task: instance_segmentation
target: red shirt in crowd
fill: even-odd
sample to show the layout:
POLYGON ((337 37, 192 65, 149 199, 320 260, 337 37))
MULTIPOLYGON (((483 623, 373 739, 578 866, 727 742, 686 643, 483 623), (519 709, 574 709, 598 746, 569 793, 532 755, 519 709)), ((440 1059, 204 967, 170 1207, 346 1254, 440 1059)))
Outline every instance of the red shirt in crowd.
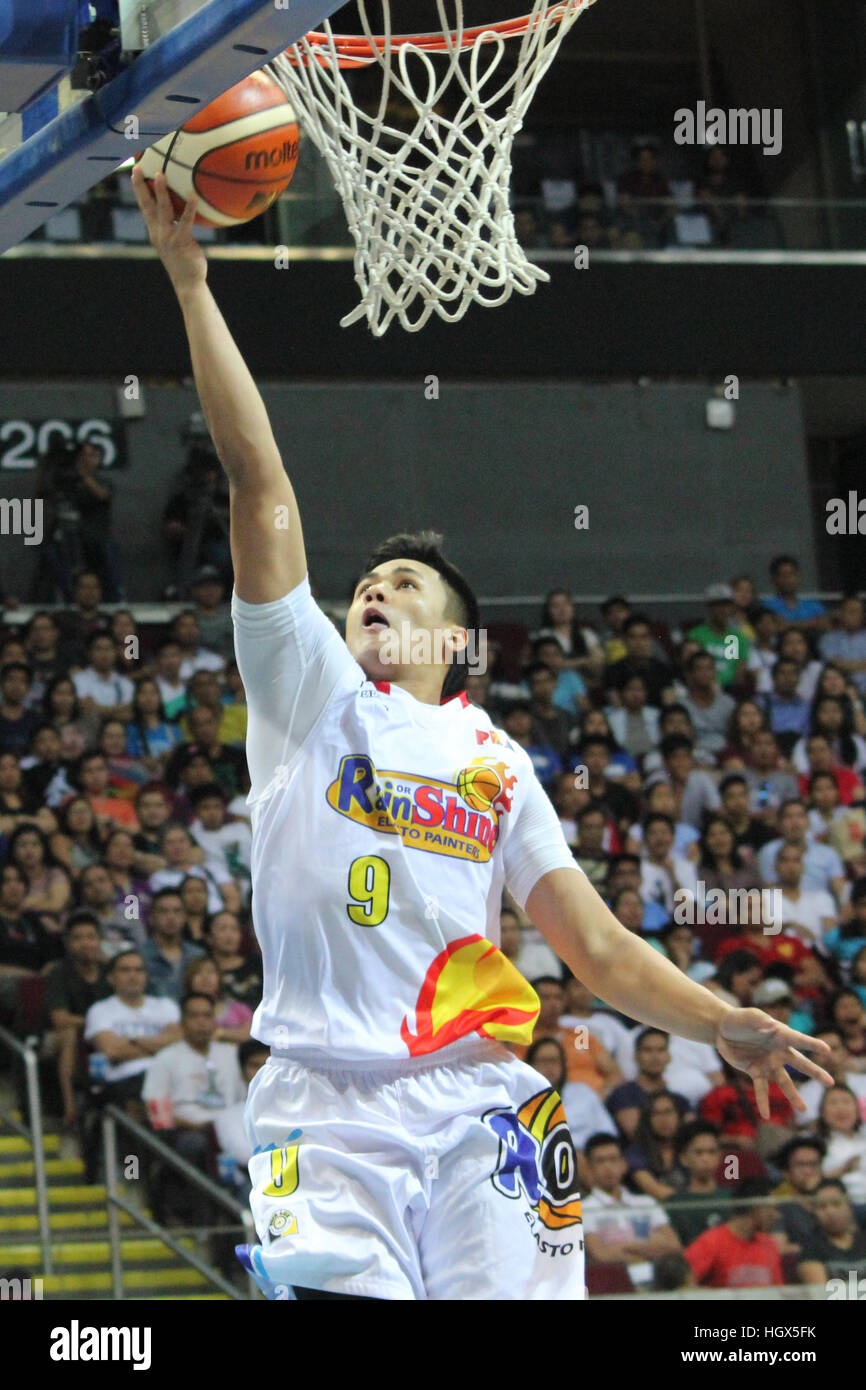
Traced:
MULTIPOLYGON (((727 1083, 712 1088, 699 1102, 699 1117, 719 1127, 723 1137, 735 1136, 756 1137, 758 1125, 762 1120, 753 1094, 727 1083)), ((795 1123, 792 1106, 777 1083, 771 1082, 769 1088, 770 1123, 790 1127, 795 1123)))
POLYGON ((791 934, 781 933, 777 935, 762 935, 760 942, 742 936, 732 936, 724 938, 716 950, 714 961, 717 965, 734 950, 746 950, 757 956, 764 968, 777 964, 786 964, 798 969, 803 959, 811 955, 813 951, 799 938, 791 934))
POLYGON ((704 1232, 684 1252, 699 1285, 715 1288, 738 1288, 781 1285, 783 1281, 781 1262, 776 1244, 766 1233, 758 1231, 750 1240, 745 1240, 734 1234, 728 1225, 723 1223, 704 1232))
MULTIPOLYGON (((852 805, 854 792, 858 790, 862 790, 863 784, 860 778, 854 770, 847 767, 837 766, 830 769, 831 774, 836 781, 841 805, 848 806, 852 805)), ((809 792, 809 774, 802 774, 797 777, 800 795, 804 800, 808 800, 809 792)))

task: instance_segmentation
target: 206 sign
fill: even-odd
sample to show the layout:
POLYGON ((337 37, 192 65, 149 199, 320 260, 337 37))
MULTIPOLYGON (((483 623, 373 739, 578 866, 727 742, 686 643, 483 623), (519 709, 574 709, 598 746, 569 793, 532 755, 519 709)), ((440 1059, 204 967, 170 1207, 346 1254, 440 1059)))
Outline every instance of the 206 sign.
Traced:
POLYGON ((73 444, 92 442, 100 446, 103 453, 103 467, 117 469, 126 465, 125 437, 122 422, 96 417, 80 420, 55 417, 46 420, 8 419, 0 422, 0 469, 21 470, 36 469, 39 459, 48 449, 62 441, 73 444))

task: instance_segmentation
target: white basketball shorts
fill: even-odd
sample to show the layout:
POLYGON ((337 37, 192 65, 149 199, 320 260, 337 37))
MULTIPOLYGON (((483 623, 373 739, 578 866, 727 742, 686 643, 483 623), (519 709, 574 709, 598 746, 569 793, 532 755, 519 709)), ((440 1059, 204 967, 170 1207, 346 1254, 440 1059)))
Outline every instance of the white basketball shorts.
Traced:
POLYGON ((256 1151, 250 1163, 251 1205, 260 1243, 248 1249, 246 1261, 261 1289, 272 1299, 292 1299, 292 1286, 396 1300, 576 1300, 585 1297, 583 1235, 574 1150, 559 1096, 544 1078, 497 1043, 472 1040, 446 1064, 427 1057, 370 1070, 322 1069, 282 1055, 272 1056, 251 1083, 246 1114, 247 1130, 256 1151))

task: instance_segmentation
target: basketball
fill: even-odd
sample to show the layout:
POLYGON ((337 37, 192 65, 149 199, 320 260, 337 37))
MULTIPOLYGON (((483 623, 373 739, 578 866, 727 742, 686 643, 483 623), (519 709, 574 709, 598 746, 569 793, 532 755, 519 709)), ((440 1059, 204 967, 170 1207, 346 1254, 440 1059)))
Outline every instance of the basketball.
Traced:
POLYGON ((458 791, 463 799, 474 811, 486 811, 491 808, 494 798, 503 790, 499 775, 491 768, 484 766, 472 766, 461 770, 457 775, 456 784, 458 791))
POLYGON ((192 192, 201 199, 195 221, 206 225, 227 227, 250 221, 264 211, 291 182, 298 158, 299 131, 294 111, 282 89, 265 73, 259 70, 229 89, 174 132, 162 138, 139 157, 142 169, 149 181, 159 172, 165 173, 173 202, 179 213, 192 192))

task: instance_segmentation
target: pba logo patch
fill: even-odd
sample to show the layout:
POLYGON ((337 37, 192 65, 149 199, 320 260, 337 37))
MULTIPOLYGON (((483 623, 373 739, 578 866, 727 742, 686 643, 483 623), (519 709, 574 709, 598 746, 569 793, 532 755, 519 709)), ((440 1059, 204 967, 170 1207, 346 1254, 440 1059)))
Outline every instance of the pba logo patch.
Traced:
POLYGON ((582 1223, 581 1204, 578 1191, 575 1152, 558 1091, 551 1088, 535 1094, 517 1110, 497 1109, 487 1112, 483 1119, 499 1138, 500 1144, 497 1166, 491 1177, 494 1187, 506 1197, 517 1200, 523 1195, 544 1227, 554 1232, 582 1223))
POLYGON ((284 1236, 298 1234, 298 1228, 297 1221, 292 1211, 283 1210, 274 1214, 271 1218, 268 1225, 268 1233, 272 1240, 276 1240, 284 1236))

